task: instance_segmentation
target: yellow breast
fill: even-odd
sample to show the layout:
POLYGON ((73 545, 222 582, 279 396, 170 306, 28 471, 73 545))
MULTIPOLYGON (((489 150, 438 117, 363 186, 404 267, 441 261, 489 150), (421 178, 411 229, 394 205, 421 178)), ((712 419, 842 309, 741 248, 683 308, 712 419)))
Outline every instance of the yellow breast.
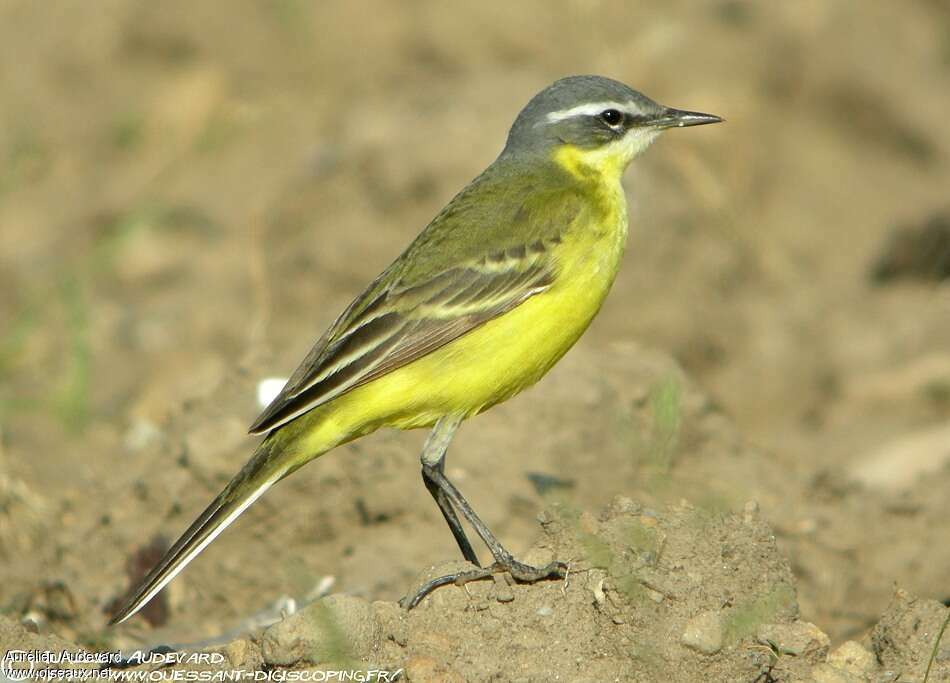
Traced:
POLYGON ((306 432, 306 447, 321 451, 336 444, 328 441, 346 433, 344 441, 382 426, 406 429, 430 426, 446 414, 469 417, 507 399, 538 381, 578 340, 598 312, 616 276, 625 247, 627 231, 627 210, 619 175, 611 170, 597 177, 586 176, 596 199, 576 217, 555 251, 556 275, 551 288, 526 300, 517 307, 431 353, 311 411, 289 427, 294 431, 306 432))
POLYGON ((554 284, 546 291, 532 297, 511 311, 489 322, 431 354, 373 383, 383 385, 399 406, 388 423, 401 428, 427 426, 446 413, 471 416, 516 394, 539 380, 573 345, 587 328, 601 306, 615 278, 625 246, 627 230, 626 202, 618 179, 613 188, 604 188, 603 198, 577 217, 556 251, 557 273, 554 284), (417 391, 420 386, 427 387, 425 392, 417 391))

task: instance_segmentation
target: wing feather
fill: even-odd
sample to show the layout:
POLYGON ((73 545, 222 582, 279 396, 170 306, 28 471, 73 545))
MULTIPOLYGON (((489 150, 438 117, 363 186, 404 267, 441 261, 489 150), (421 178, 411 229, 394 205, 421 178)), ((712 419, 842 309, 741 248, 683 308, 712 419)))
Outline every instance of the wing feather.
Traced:
POLYGON ((372 287, 351 305, 318 343, 282 391, 252 425, 251 433, 262 433, 275 429, 305 412, 426 355, 517 306, 525 300, 549 287, 553 280, 552 262, 546 252, 535 251, 529 257, 521 253, 517 259, 505 254, 501 258, 451 269, 408 287, 399 287, 398 281, 378 293, 372 287))
POLYGON ((455 197, 389 268, 352 302, 308 354, 281 392, 249 428, 253 434, 273 430, 307 411, 417 359, 466 334, 548 288, 553 283, 556 265, 552 250, 579 219, 591 210, 588 196, 578 190, 572 178, 547 171, 534 175, 522 166, 499 160, 455 197), (495 246, 487 255, 485 245, 495 246))

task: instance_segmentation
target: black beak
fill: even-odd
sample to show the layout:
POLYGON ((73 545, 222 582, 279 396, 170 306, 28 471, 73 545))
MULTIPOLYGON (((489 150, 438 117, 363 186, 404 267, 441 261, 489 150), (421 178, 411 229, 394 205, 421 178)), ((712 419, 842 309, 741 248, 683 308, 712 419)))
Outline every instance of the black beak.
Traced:
POLYGON ((650 126, 662 129, 677 127, 697 126, 722 122, 724 119, 718 116, 705 113, 666 108, 655 118, 647 122, 650 126))

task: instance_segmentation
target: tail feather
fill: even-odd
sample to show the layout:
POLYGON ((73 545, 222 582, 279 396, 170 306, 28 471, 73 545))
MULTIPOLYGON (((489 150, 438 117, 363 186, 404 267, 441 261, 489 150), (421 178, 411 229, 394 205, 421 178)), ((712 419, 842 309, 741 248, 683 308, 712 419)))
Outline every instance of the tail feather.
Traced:
POLYGON ((268 440, 263 442, 253 457, 175 543, 138 586, 128 593, 121 606, 110 620, 110 624, 119 624, 135 614, 177 575, 192 560, 244 511, 290 470, 286 463, 277 463, 268 440))

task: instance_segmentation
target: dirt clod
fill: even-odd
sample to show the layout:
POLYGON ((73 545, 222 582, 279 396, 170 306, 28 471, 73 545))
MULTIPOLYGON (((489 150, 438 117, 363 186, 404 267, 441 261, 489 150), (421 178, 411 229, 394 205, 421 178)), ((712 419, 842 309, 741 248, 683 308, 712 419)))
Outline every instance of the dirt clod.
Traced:
MULTIPOLYGON (((903 590, 897 590, 891 603, 870 634, 871 648, 881 665, 886 669, 902 672, 905 680, 922 679, 933 654, 938 632, 945 621, 950 608, 946 607, 936 600, 919 599, 903 590)), ((950 660, 938 657, 934 660, 930 675, 930 681, 940 681, 944 677, 950 677, 950 660)), ((946 631, 940 648, 947 648, 946 631)))
MULTIPOLYGON (((373 3, 232 0, 229 4, 108 0, 105 12, 78 0, 43 3, 0 1, 0 197, 0 645, 21 648, 131 648, 243 638, 228 653, 249 670, 262 670, 263 625, 330 592, 366 598, 375 636, 320 654, 411 669, 431 679, 778 683, 849 674, 882 683, 920 681, 930 619, 916 631, 886 612, 896 584, 922 600, 948 597, 950 346, 946 267, 950 172, 950 46, 946 2, 757 3, 739 0, 604 3, 591 0, 373 3), (567 580, 505 587, 490 581, 440 588, 409 614, 395 606, 425 566, 450 571, 459 550, 419 476, 418 456, 425 434, 381 431, 340 447, 281 482, 243 514, 168 586, 153 608, 112 629, 103 608, 128 586, 127 561, 158 534, 174 542, 255 450, 244 429, 255 417, 260 382, 289 375, 336 316, 498 152, 513 118, 531 95, 556 78, 581 71, 613 76, 663 103, 721 114, 728 123, 667 133, 624 174, 630 227, 627 251, 610 295, 585 336, 535 388, 465 423, 451 446, 445 471, 505 546, 524 562, 567 561, 567 580), (832 640, 832 654, 778 652, 757 638, 763 625, 785 626, 811 621, 832 640), (680 642, 688 620, 706 611, 722 616, 722 648, 708 656, 680 642), (848 640, 889 663, 862 674, 834 657, 848 640)), ((300 669, 364 606, 356 602, 339 614, 340 629, 301 621, 268 652, 300 669)), ((946 643, 934 666, 948 665, 946 643)))
POLYGON ((855 641, 846 641, 832 652, 828 657, 828 663, 856 675, 866 674, 876 669, 877 665, 874 655, 859 643, 855 641))
POLYGON ((344 595, 332 595, 317 601, 265 630, 262 641, 263 660, 269 665, 288 666, 301 662, 325 664, 344 664, 355 659, 365 659, 371 650, 375 637, 376 623, 371 605, 362 599, 344 595))
POLYGON ((766 625, 759 629, 757 633, 757 638, 761 643, 774 646, 780 654, 787 654, 795 656, 802 656, 807 654, 816 659, 824 659, 828 652, 830 642, 828 636, 812 623, 797 621, 790 624, 766 625))

